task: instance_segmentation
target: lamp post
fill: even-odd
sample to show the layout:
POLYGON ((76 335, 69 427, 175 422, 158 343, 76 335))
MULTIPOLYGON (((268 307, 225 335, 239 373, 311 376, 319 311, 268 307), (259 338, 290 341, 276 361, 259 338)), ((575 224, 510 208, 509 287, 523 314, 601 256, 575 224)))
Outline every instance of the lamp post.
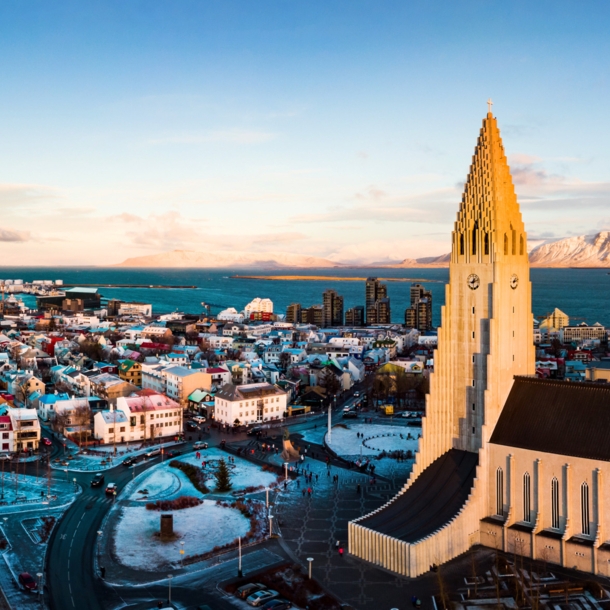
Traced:
POLYGON ((238 577, 240 578, 243 576, 242 571, 242 562, 241 541, 241 537, 238 537, 238 577))
POLYGON ((168 598, 168 603, 172 604, 171 603, 171 582, 173 577, 170 573, 170 575, 168 575, 168 583, 169 587, 168 598))
POLYGON ((308 564, 308 578, 311 579, 312 577, 312 563, 314 560, 314 558, 309 557, 307 558, 308 564))
POLYGON ((185 542, 183 541, 180 542, 181 547, 180 550, 181 560, 181 564, 183 568, 184 566, 184 553, 185 555, 184 546, 185 542))
POLYGON ((69 473, 67 468, 64 469, 64 470, 66 474, 66 481, 69 482, 69 473))
POLYGON ((284 462, 285 474, 285 480, 289 479, 288 478, 288 462, 284 462))
POLYGON ((269 538, 273 537, 272 536, 272 529, 273 515, 269 515, 269 538))
POLYGON ((268 510, 269 506, 269 489, 268 487, 265 489, 266 493, 266 507, 268 510))
POLYGON ((77 485, 77 480, 75 476, 73 479, 73 484, 76 491, 77 485))
POLYGON ((40 599, 42 599, 43 589, 42 579, 43 577, 43 573, 39 572, 38 574, 37 572, 38 581, 38 585, 39 595, 40 599))
POLYGON ((101 568, 100 551, 100 541, 102 533, 102 531, 98 529, 97 534, 97 551, 98 567, 101 568))

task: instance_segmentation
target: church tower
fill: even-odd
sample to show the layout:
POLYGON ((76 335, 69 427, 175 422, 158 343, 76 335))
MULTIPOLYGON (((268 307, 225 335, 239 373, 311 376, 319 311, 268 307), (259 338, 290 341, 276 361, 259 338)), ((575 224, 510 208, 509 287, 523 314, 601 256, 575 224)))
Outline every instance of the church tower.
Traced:
POLYGON ((447 450, 453 448, 475 452, 486 446, 513 382, 513 375, 534 374, 533 318, 531 311, 531 289, 527 248, 527 238, 496 119, 488 111, 479 134, 453 232, 449 282, 438 335, 438 345, 426 408, 426 415, 416 470, 421 471, 447 450))
POLYGON ((486 516, 491 485, 488 480, 489 442, 516 375, 534 375, 535 368, 527 239, 499 130, 490 108, 482 124, 453 231, 450 276, 438 331, 438 342, 418 451, 412 473, 404 487, 389 503, 349 524, 349 553, 407 576, 417 576, 427 571, 429 566, 450 560, 480 541, 480 519, 486 516))

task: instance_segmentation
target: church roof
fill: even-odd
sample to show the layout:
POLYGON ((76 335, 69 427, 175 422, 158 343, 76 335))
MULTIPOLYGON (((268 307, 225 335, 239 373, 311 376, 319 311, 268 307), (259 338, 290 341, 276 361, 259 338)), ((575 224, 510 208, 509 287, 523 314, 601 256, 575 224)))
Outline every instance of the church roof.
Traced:
POLYGON ((610 436, 610 384, 585 382, 571 382, 523 377, 516 377, 513 386, 489 442, 496 444, 555 454, 599 460, 610 461, 610 446, 607 441, 610 436))

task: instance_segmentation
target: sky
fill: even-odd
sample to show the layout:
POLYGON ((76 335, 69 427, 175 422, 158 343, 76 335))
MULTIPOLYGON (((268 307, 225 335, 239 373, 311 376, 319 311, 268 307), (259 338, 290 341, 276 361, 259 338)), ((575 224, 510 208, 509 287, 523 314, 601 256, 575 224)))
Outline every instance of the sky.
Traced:
POLYGON ((353 264, 393 261, 448 253, 451 231, 488 98, 492 98, 532 247, 541 241, 610 230, 610 115, 607 110, 610 88, 610 5, 604 2, 396 1, 183 1, 0 2, 0 265, 110 265, 131 257, 174 250, 292 252, 353 264))

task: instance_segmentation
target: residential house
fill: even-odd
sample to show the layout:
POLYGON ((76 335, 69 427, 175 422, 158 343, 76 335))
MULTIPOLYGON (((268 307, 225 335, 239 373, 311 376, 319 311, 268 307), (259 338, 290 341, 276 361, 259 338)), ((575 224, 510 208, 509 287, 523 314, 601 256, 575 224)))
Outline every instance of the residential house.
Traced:
POLYGON ((142 386, 142 364, 131 359, 121 360, 118 369, 119 378, 133 385, 140 387, 142 386))
POLYGON ((243 425, 274 420, 282 420, 285 416, 287 405, 287 395, 285 391, 273 385, 266 383, 258 383, 239 386, 228 384, 219 390, 215 397, 215 420, 228 426, 243 425))

